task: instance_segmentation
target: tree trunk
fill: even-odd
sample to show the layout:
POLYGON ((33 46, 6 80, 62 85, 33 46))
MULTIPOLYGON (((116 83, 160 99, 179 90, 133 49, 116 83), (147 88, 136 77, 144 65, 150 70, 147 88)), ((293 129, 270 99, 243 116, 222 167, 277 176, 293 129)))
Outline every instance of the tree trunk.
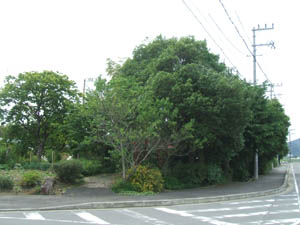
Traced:
POLYGON ((258 164, 258 151, 256 150, 254 157, 254 180, 257 180, 258 178, 258 169, 259 171, 258 164))
POLYGON ((126 178, 126 172, 125 159, 125 155, 124 150, 122 144, 121 145, 121 153, 122 167, 122 177, 124 181, 126 178))
POLYGON ((38 160, 41 161, 41 159, 44 149, 44 147, 42 143, 40 143, 38 147, 37 154, 38 160))

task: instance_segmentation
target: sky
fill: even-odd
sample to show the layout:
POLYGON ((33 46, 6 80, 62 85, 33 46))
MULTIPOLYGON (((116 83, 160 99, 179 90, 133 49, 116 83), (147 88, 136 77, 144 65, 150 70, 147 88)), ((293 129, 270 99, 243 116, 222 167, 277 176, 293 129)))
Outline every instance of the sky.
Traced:
MULTIPOLYGON (((241 77, 249 82, 253 82, 253 60, 252 55, 253 28, 271 27, 274 23, 274 30, 256 31, 256 44, 265 44, 274 41, 276 49, 265 46, 257 47, 257 59, 264 73, 257 68, 257 83, 260 84, 268 78, 275 86, 275 94, 284 107, 286 114, 291 118, 291 140, 300 138, 300 108, 297 101, 300 95, 298 67, 300 47, 299 43, 300 35, 298 31, 300 0, 161 0, 13 0, 0 0, 0 86, 3 86, 3 80, 8 75, 16 75, 22 72, 52 70, 68 75, 70 79, 75 81, 82 91, 84 79, 106 76, 106 59, 108 58, 121 63, 127 58, 132 56, 132 52, 136 46, 152 40, 160 34, 167 38, 188 36, 192 35, 198 40, 206 40, 210 52, 220 55, 220 61, 224 62, 228 67, 237 68, 241 77)), ((87 86, 93 87, 90 81, 87 86)))

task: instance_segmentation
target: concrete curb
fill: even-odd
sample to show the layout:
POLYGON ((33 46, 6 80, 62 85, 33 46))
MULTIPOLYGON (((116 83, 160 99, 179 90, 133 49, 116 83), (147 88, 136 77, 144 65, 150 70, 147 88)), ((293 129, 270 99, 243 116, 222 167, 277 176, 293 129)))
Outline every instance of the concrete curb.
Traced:
POLYGON ((291 166, 289 165, 286 172, 284 181, 282 185, 278 188, 273 189, 265 191, 257 192, 253 192, 238 194, 219 196, 206 197, 192 198, 174 199, 162 200, 154 200, 132 201, 125 201, 103 202, 93 202, 77 204, 64 205, 48 207, 38 208, 30 208, 8 209, 1 209, 0 211, 4 212, 13 211, 39 211, 62 210, 90 209, 123 208, 144 207, 156 207, 177 205, 207 203, 236 200, 258 197, 274 195, 282 193, 288 190, 293 184, 292 179, 291 181, 292 176, 290 175, 291 171, 291 166))

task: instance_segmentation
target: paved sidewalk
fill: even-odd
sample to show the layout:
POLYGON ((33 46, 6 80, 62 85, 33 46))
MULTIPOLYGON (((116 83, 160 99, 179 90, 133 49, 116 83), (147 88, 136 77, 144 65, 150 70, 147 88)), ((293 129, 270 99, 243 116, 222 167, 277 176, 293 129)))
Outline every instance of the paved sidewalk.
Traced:
POLYGON ((78 187, 67 191, 64 195, 60 196, 23 195, 0 196, 0 211, 21 210, 41 210, 72 209, 95 208, 108 208, 131 207, 154 206, 163 206, 177 204, 187 204, 218 201, 230 200, 262 196, 279 193, 285 191, 289 185, 288 184, 288 177, 286 171, 288 171, 288 165, 283 165, 274 169, 267 175, 260 176, 258 180, 244 183, 238 182, 234 182, 222 185, 213 186, 204 188, 199 188, 176 191, 167 191, 151 196, 122 196, 114 193, 110 190, 106 188, 94 188, 78 187))

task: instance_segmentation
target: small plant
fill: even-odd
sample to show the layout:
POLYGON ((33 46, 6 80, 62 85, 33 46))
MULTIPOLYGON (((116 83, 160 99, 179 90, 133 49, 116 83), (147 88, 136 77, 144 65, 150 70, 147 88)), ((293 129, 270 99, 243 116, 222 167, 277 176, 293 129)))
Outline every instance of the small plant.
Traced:
POLYGON ((22 192, 22 188, 20 186, 16 185, 13 187, 13 191, 17 194, 21 192, 22 192))
POLYGON ((28 171, 24 173, 21 181, 21 186, 24 187, 28 188, 33 187, 34 187, 41 184, 42 177, 41 176, 39 172, 35 171, 28 171))
POLYGON ((100 173, 101 173, 101 166, 100 161, 96 160, 92 160, 82 159, 80 161, 82 165, 82 170, 83 168, 82 174, 85 176, 89 176, 96 175, 100 173))
POLYGON ((47 162, 33 162, 29 163, 24 163, 23 165, 23 169, 30 170, 38 170, 47 171, 51 166, 51 164, 47 162))
POLYGON ((177 190, 184 189, 186 187, 185 184, 181 183, 176 177, 169 175, 164 178, 164 186, 166 189, 173 190, 177 190))
POLYGON ((225 179, 225 178, 224 174, 222 170, 218 165, 212 164, 210 165, 208 165, 207 170, 207 180, 208 184, 215 184, 223 182, 225 179))
POLYGON ((1 176, 0 174, 0 191, 8 190, 12 190, 14 186, 14 183, 12 179, 8 176, 1 176))
POLYGON ((54 165, 54 170, 58 177, 62 182, 69 183, 75 183, 81 181, 83 177, 82 174, 83 168, 82 170, 82 165, 79 160, 69 160, 67 161, 62 161, 54 165))
POLYGON ((161 173, 158 169, 152 169, 145 166, 140 165, 136 168, 133 168, 128 171, 129 177, 128 179, 131 184, 135 190, 135 191, 140 192, 161 192, 163 189, 163 184, 164 182, 161 173))
POLYGON ((121 179, 116 180, 116 181, 112 186, 112 190, 117 193, 133 192, 134 190, 134 188, 130 182, 126 180, 124 180, 120 178, 121 179))
POLYGON ((0 164, 0 170, 9 170, 9 166, 6 164, 0 164))

